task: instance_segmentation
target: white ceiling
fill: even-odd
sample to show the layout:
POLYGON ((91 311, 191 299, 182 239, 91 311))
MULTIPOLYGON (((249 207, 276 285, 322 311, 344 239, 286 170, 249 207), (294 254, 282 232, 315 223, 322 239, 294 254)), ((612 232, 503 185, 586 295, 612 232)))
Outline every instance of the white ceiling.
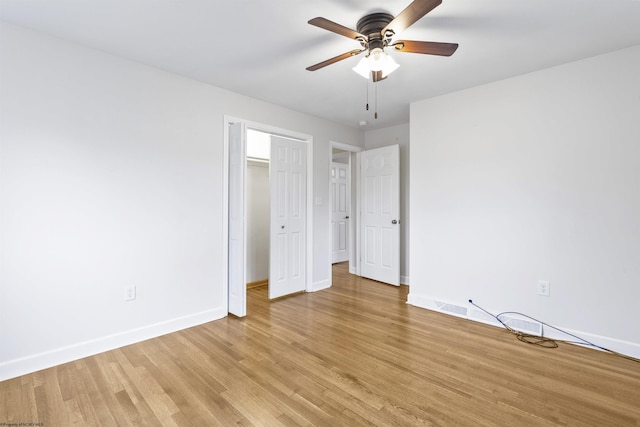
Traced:
POLYGON ((275 104, 356 127, 363 121, 367 130, 408 122, 411 102, 487 83, 634 45, 640 44, 640 0, 448 0, 395 38, 459 43, 460 47, 452 57, 443 57, 395 52, 391 53, 401 66, 386 80, 369 86, 371 110, 365 111, 367 82, 351 70, 360 57, 350 58, 314 72, 305 71, 305 67, 359 47, 357 42, 307 24, 308 19, 320 16, 354 29, 359 18, 372 11, 385 11, 397 16, 411 0, 157 0, 0 0, 0 19, 198 80, 275 104), (373 118, 374 87, 377 87, 378 119, 373 118))

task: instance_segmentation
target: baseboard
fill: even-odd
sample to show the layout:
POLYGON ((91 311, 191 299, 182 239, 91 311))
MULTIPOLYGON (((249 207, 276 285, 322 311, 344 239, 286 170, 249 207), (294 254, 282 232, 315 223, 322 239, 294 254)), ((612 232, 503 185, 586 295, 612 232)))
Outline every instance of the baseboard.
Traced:
POLYGON ((400 283, 404 285, 408 285, 410 284, 409 280, 409 276, 401 276, 400 279, 400 283))
POLYGON ((0 363, 0 381, 6 380, 97 354, 188 328, 223 318, 228 314, 224 308, 219 308, 177 318, 98 338, 37 354, 0 363))
MULTIPOLYGON (((410 293, 407 299, 407 303, 418 307, 502 328, 503 326, 494 318, 466 301, 460 302, 445 301, 422 295, 418 295, 410 293)), ((636 358, 640 359, 640 344, 599 335, 583 331, 579 331, 554 325, 558 328, 601 347, 636 358)), ((526 318, 520 318, 515 315, 501 317, 501 320, 505 321, 509 326, 526 333, 530 333, 534 335, 541 335, 553 339, 569 341, 577 341, 574 337, 547 327, 543 330, 541 324, 526 318)), ((596 347, 586 346, 594 349, 596 347)))
POLYGON ((307 292, 316 292, 322 290, 327 289, 331 287, 331 282, 329 279, 325 279, 327 280, 324 280, 313 283, 312 288, 307 290, 307 292))
POLYGON ((261 286, 268 284, 268 278, 266 279, 264 279, 256 281, 249 282, 246 284, 246 288, 249 289, 261 286))

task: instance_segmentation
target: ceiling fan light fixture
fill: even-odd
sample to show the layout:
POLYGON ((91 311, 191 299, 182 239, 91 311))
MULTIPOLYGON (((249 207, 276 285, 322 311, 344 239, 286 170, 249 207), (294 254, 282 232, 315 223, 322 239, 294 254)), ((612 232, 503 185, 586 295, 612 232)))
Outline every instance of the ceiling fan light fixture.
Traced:
POLYGON ((458 43, 448 43, 408 40, 393 40, 396 34, 408 28, 442 3, 443 0, 413 0, 399 15, 395 16, 385 12, 376 12, 365 15, 357 23, 357 31, 321 17, 312 18, 308 23, 358 42, 362 48, 344 53, 306 68, 310 71, 315 71, 368 50, 366 57, 368 64, 366 69, 362 59, 353 70, 367 79, 372 78, 375 83, 386 77, 399 66, 384 51, 384 47, 391 47, 400 52, 444 56, 451 56, 458 47, 458 43))
POLYGON ((387 76, 397 69, 399 66, 391 56, 387 55, 385 55, 386 59, 384 63, 381 72, 382 70, 382 76, 383 78, 387 76))
POLYGON ((369 66, 372 71, 381 71, 386 61, 386 56, 387 56, 381 48, 373 48, 370 52, 368 56, 369 66))
POLYGON ((363 57, 358 63, 355 67, 352 68, 356 73, 360 75, 366 79, 369 79, 370 75, 370 69, 368 59, 367 57, 363 57))
POLYGON ((352 68, 356 73, 369 80, 372 71, 375 72, 381 71, 382 77, 386 77, 399 67, 399 66, 392 57, 388 55, 380 48, 374 48, 368 55, 360 60, 356 66, 352 68))

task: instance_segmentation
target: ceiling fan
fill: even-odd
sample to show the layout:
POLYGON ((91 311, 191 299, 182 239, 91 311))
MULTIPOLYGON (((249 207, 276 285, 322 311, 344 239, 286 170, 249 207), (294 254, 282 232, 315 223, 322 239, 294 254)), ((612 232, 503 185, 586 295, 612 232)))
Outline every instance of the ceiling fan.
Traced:
POLYGON ((314 71, 342 60, 367 52, 366 57, 353 69, 367 79, 371 76, 374 83, 384 79, 399 66, 383 51, 387 47, 393 47, 396 51, 444 56, 450 56, 458 49, 458 44, 422 41, 402 40, 392 41, 393 37, 413 24, 443 2, 441 0, 415 0, 395 17, 387 13, 372 13, 363 17, 357 22, 356 31, 321 17, 312 18, 308 23, 360 42, 362 49, 355 49, 306 68, 310 71, 314 71))

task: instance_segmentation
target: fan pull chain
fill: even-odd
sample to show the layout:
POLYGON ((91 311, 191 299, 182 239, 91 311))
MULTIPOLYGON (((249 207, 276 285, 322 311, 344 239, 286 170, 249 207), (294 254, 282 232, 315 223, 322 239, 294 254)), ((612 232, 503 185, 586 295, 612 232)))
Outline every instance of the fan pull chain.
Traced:
POLYGON ((369 81, 367 78, 366 89, 366 111, 370 110, 369 109, 369 81))
POLYGON ((378 116, 377 107, 377 96, 378 98, 377 89, 377 85, 374 85, 375 89, 375 97, 374 101, 375 105, 375 112, 374 117, 377 121, 378 116))

